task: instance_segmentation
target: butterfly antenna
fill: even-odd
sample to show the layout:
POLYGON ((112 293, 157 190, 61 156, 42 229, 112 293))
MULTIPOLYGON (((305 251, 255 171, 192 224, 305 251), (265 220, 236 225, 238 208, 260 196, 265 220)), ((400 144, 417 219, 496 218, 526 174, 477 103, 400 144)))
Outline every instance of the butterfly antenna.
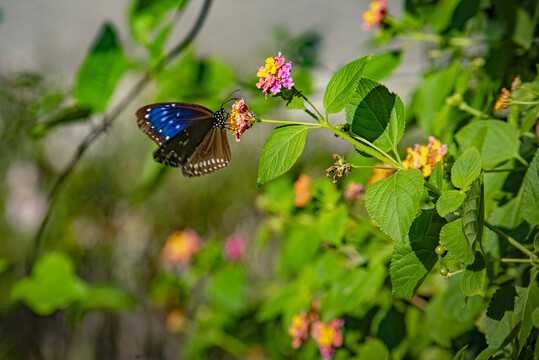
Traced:
POLYGON ((225 108, 223 107, 229 102, 239 100, 239 98, 232 96, 236 93, 240 91, 240 89, 236 89, 228 96, 221 106, 221 108, 225 108))

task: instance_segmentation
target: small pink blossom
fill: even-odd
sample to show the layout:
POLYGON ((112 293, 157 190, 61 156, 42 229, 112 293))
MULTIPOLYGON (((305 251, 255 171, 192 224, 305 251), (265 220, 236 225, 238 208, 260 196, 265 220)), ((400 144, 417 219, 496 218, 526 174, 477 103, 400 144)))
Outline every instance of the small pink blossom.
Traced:
POLYGON ((234 262, 241 261, 245 254, 246 249, 244 240, 237 235, 233 235, 228 237, 224 245, 224 254, 227 261, 234 262))
POLYGON ((352 181, 348 183, 347 188, 343 196, 345 200, 351 202, 357 199, 364 190, 364 186, 361 184, 356 183, 352 181))

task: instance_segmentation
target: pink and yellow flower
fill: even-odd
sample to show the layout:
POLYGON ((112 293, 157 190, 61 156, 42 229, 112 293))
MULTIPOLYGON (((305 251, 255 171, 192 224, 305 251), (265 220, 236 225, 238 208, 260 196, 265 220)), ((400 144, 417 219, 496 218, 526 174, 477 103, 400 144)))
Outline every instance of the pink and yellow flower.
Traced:
POLYGON ((372 27, 380 26, 384 17, 386 13, 387 4, 387 0, 381 0, 377 1, 371 1, 369 8, 369 10, 363 13, 363 18, 364 22, 362 25, 362 29, 367 30, 372 27))
POLYGON ((282 87, 290 89, 294 86, 293 78, 290 75, 291 72, 292 62, 285 63, 285 58, 279 52, 277 57, 272 58, 272 57, 267 58, 265 66, 261 66, 256 76, 260 78, 256 85, 260 89, 265 93, 266 99, 270 92, 275 95, 280 92, 282 87))
POLYGON ((236 136, 236 141, 240 141, 240 136, 248 129, 252 126, 252 121, 255 117, 255 112, 250 112, 248 108, 243 99, 235 102, 232 106, 232 111, 227 120, 230 124, 228 129, 233 132, 236 136))
POLYGON ((294 315, 292 319, 292 323, 288 329, 288 333, 292 338, 292 345, 295 349, 299 348, 302 344, 308 340, 310 323, 307 316, 306 312, 302 312, 298 315, 294 315))
POLYGON ((443 144, 433 136, 430 136, 428 146, 415 144, 413 150, 411 147, 407 148, 407 154, 406 158, 401 164, 407 169, 411 169, 416 168, 421 170, 424 177, 430 176, 437 162, 443 162, 445 156, 447 152, 447 145, 443 144))
POLYGON ((294 190, 295 196, 294 201, 294 205, 298 207, 305 207, 309 202, 311 198, 311 180, 309 176, 305 174, 300 174, 298 178, 294 183, 294 190))
POLYGON ((191 229, 186 229, 186 230, 174 232, 168 239, 162 251, 162 259, 165 263, 180 264, 185 264, 189 262, 194 254, 200 249, 200 241, 199 237, 195 231, 191 229))
POLYGON ((334 319, 326 323, 319 321, 313 322, 311 335, 318 345, 320 353, 325 360, 330 360, 333 356, 336 348, 342 346, 343 338, 340 328, 344 325, 344 319, 334 319))
POLYGON ((236 235, 233 235, 228 237, 224 245, 223 251, 226 260, 230 262, 235 262, 240 261, 243 259, 246 250, 245 243, 242 238, 236 235))

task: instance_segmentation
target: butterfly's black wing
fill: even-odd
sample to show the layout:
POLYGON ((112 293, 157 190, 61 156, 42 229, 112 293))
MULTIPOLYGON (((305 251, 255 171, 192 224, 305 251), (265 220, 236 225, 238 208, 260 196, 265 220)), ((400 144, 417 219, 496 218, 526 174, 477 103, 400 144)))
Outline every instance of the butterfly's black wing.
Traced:
POLYGON ((183 130, 188 128, 199 122, 213 122, 214 114, 211 110, 199 105, 184 103, 157 103, 141 107, 136 113, 138 126, 145 133, 160 146, 161 146, 172 139, 183 130))
POLYGON ((177 167, 182 166, 183 175, 190 177, 204 175, 226 167, 230 160, 230 151, 226 134, 226 114, 222 108, 215 113, 201 105, 182 103, 157 103, 142 107, 136 113, 138 126, 153 140, 161 147, 154 154, 154 159, 162 164, 177 167))
POLYGON ((225 129, 214 125, 182 167, 183 176, 192 177, 205 175, 224 168, 228 166, 231 156, 230 150, 225 129))
POLYGON ((198 147, 208 135, 213 125, 213 120, 211 119, 195 121, 194 123, 180 131, 177 135, 161 146, 154 154, 154 159, 162 164, 177 167, 182 165, 188 160, 198 147))

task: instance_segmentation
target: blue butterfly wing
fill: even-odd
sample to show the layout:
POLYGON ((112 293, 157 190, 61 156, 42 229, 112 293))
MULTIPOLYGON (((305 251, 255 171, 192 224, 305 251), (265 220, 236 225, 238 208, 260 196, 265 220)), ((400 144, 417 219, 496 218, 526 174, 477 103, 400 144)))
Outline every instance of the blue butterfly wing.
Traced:
POLYGON ((154 141, 160 146, 171 140, 182 131, 194 125, 194 124, 202 121, 212 123, 214 114, 211 110, 199 105, 183 103, 157 103, 141 107, 136 113, 138 126, 144 132, 154 141))

